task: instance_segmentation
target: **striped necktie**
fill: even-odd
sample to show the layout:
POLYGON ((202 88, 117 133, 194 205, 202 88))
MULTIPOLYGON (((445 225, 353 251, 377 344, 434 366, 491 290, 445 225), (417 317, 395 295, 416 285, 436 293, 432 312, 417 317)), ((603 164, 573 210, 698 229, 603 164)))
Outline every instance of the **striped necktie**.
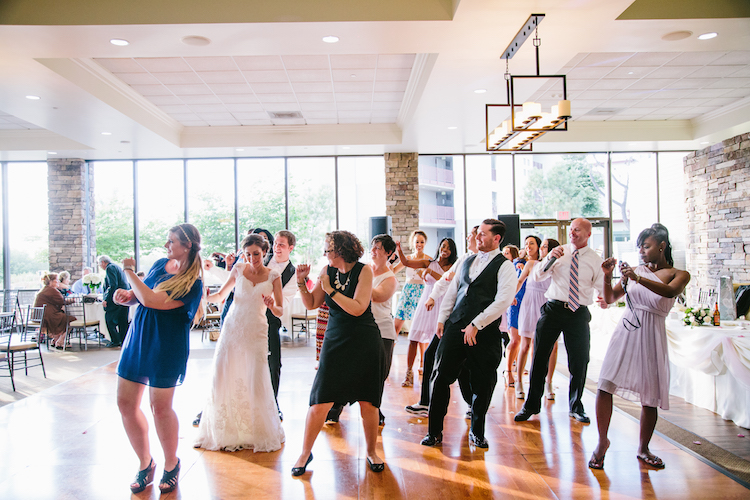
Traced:
POLYGON ((570 270, 569 295, 568 300, 569 304, 569 308, 571 311, 575 311, 580 307, 579 297, 578 274, 578 267, 579 253, 577 249, 572 253, 572 258, 570 270))

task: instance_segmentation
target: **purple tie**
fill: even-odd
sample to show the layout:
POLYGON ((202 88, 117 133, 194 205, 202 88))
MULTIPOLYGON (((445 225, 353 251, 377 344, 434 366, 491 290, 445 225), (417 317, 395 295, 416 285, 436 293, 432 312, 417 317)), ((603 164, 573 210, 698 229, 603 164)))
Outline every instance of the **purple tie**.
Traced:
POLYGON ((569 309, 572 311, 576 311, 580 305, 579 298, 578 275, 578 262, 579 254, 577 249, 572 253, 572 258, 570 270, 569 295, 568 299, 569 305, 569 309))

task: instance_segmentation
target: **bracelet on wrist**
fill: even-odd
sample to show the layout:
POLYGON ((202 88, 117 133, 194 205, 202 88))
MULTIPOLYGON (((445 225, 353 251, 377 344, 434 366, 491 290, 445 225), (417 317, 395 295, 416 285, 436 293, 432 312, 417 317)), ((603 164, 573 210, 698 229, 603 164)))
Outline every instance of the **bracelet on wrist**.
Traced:
POLYGON ((639 276, 638 274, 636 277, 636 283, 640 284, 641 278, 640 274, 639 276))
POLYGON ((124 266, 123 270, 129 270, 133 272, 135 272, 135 267, 133 266, 124 266))

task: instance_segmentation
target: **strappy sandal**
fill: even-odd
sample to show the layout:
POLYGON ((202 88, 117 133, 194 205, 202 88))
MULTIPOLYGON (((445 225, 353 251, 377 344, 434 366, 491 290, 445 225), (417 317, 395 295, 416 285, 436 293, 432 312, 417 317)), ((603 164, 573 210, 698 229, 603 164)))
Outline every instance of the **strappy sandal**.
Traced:
POLYGON ((646 455, 637 455, 638 459, 648 465, 658 469, 664 469, 665 465, 660 457, 654 455, 650 456, 646 455))
POLYGON ((169 471, 165 470, 163 475, 160 481, 159 486, 161 493, 168 493, 173 491, 177 487, 179 474, 180 470, 180 461, 179 458, 177 464, 173 470, 169 471))
POLYGON ((407 373, 404 380, 401 385, 403 387, 412 387, 414 378, 413 377, 413 373, 410 369, 407 373))
POLYGON ((130 486, 132 493, 138 493, 144 490, 149 484, 153 482, 155 471, 156 465, 152 458, 148 467, 142 470, 137 473, 133 482, 130 486))
POLYGON ((594 453, 588 463, 588 467, 592 469, 598 470, 602 470, 603 468, 604 460, 605 456, 603 454, 602 456, 597 458, 595 454, 596 453, 594 453))

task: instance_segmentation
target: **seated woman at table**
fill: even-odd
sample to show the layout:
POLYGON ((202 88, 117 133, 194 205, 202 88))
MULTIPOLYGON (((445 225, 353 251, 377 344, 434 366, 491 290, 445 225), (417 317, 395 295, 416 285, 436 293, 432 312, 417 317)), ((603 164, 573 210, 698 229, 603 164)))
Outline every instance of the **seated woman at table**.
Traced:
POLYGON ((70 273, 67 271, 61 271, 58 276, 58 289, 61 294, 65 297, 69 296, 73 293, 70 282, 70 273))
POLYGON ((42 277, 42 281, 45 285, 37 294, 35 300, 34 307, 46 306, 42 323, 42 331, 46 331, 46 335, 51 339, 56 349, 63 349, 65 341, 65 336, 68 324, 77 318, 67 315, 64 308, 65 304, 72 302, 72 299, 67 299, 62 296, 59 290, 58 273, 45 273, 42 277))
POLYGON ((602 469, 605 455, 610 443, 607 435, 612 414, 613 394, 632 400, 640 400, 642 407, 640 422, 640 440, 637 458, 646 464, 656 468, 664 468, 664 462, 648 450, 658 416, 657 406, 665 410, 669 408, 669 364, 665 320, 677 296, 683 291, 690 279, 690 273, 673 268, 672 250, 667 228, 657 223, 642 231, 636 240, 643 265, 633 268, 624 262, 620 263, 621 279, 613 288, 611 283, 613 271, 617 262, 616 258, 610 258, 601 263, 604 274, 604 298, 607 303, 612 303, 626 294, 627 308, 613 334, 601 368, 596 404, 597 426, 599 434, 599 442, 588 464, 591 469, 602 469))

